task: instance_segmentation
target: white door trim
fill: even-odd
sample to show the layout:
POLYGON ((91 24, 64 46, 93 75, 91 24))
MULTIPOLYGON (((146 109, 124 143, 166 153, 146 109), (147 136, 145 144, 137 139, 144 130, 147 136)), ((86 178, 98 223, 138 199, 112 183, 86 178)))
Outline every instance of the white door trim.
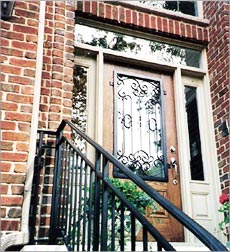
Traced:
POLYGON ((96 73, 97 71, 96 78, 96 91, 95 107, 95 117, 96 115, 95 124, 95 140, 98 144, 102 145, 103 143, 103 86, 104 80, 103 82, 104 66, 104 57, 102 52, 100 50, 97 55, 96 61, 97 66, 95 67, 97 68, 96 73))
MULTIPOLYGON (((181 193, 183 211, 193 218, 196 218, 194 211, 195 206, 193 205, 192 200, 193 195, 199 195, 197 191, 198 186, 204 190, 199 194, 204 196, 207 195, 207 202, 208 202, 210 209, 206 209, 207 215, 203 220, 207 221, 211 215, 212 228, 209 231, 219 239, 223 241, 223 236, 219 233, 215 233, 215 229, 220 221, 220 215, 218 212, 219 203, 218 202, 219 196, 221 192, 220 189, 218 169, 217 158, 215 143, 214 130, 212 118, 209 84, 207 76, 201 77, 199 78, 183 76, 180 68, 177 68, 174 75, 175 95, 176 120, 177 124, 178 150, 180 169, 181 193), (188 130, 185 106, 184 85, 186 82, 186 85, 197 87, 197 100, 199 119, 199 123, 203 163, 204 167, 205 181, 192 181, 190 178, 190 165, 189 161, 190 159, 188 130)), ((185 228, 185 242, 196 242, 194 236, 185 228)), ((203 218, 201 217, 194 220, 199 221, 203 218)))
POLYGON ((95 125, 95 117, 93 116, 95 113, 95 102, 96 82, 96 72, 95 74, 96 68, 96 64, 94 60, 92 59, 80 57, 76 57, 74 61, 75 64, 78 65, 85 67, 88 69, 87 80, 87 84, 86 99, 87 97, 86 104, 86 109, 87 119, 86 132, 90 137, 94 139, 95 137, 95 132, 94 128, 90 127, 90 125, 95 125), (88 84, 91 83, 90 89, 89 91, 88 84))

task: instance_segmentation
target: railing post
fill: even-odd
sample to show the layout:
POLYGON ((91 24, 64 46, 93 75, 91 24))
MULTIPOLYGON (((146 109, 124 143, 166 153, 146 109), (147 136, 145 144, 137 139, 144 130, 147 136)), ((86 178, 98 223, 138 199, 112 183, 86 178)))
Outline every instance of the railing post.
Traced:
POLYGON ((157 251, 162 251, 162 247, 160 243, 158 241, 157 243, 157 251))
POLYGON ((124 214, 125 210, 124 205, 125 204, 121 203, 120 210, 120 223, 121 221, 120 226, 120 250, 123 251, 124 251, 125 245, 125 236, 124 231, 125 233, 125 227, 124 223, 125 219, 124 214))
MULTIPOLYGON (((79 235, 81 232, 81 226, 82 224, 80 218, 82 210, 82 201, 81 203, 82 195, 82 176, 83 164, 83 160, 80 161, 80 167, 79 165, 80 170, 79 179, 79 186, 78 184, 79 190, 79 194, 78 211, 78 218, 77 231, 78 235, 77 240, 77 251, 81 250, 80 249, 80 235, 79 235)), ((82 241, 83 243, 83 238, 82 241)))
POLYGON ((59 197, 60 191, 59 193, 61 170, 61 163, 62 151, 62 147, 61 140, 63 135, 63 131, 59 131, 56 136, 55 155, 55 163, 54 167, 53 184, 52 194, 51 209, 50 226, 49 237, 49 244, 55 244, 55 241, 58 236, 58 226, 59 206, 59 197))
POLYGON ((108 209, 108 188, 106 184, 105 185, 104 180, 108 179, 108 160, 105 158, 103 158, 103 168, 102 191, 102 218, 101 238, 102 236, 101 243, 101 251, 107 251, 107 240, 108 238, 107 229, 108 209))
POLYGON ((148 251, 148 240, 147 231, 145 227, 143 225, 143 231, 142 229, 143 235, 143 251, 148 251))
POLYGON ((130 213, 131 215, 130 219, 131 217, 131 251, 135 251, 136 241, 136 224, 135 217, 133 213, 130 213))
POLYGON ((98 251, 99 249, 99 236, 100 236, 99 232, 99 228, 100 222, 99 224, 100 216, 100 180, 98 176, 100 173, 101 156, 100 151, 99 153, 96 149, 95 166, 95 172, 96 172, 95 176, 95 180, 94 197, 94 213, 93 232, 93 251, 98 251))
POLYGON ((43 131, 39 132, 39 138, 37 156, 37 165, 33 166, 35 167, 34 174, 34 180, 33 178, 34 185, 33 192, 33 196, 31 204, 33 205, 33 210, 31 215, 30 228, 30 239, 29 244, 35 244, 34 238, 35 234, 36 218, 38 202, 38 192, 40 177, 41 161, 43 153, 42 154, 43 148, 42 149, 43 136, 43 131))

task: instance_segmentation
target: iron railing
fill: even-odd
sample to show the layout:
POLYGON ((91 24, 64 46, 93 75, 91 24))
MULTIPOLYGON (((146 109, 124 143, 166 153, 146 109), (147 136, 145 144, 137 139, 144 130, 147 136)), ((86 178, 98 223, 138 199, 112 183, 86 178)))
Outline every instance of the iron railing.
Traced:
POLYGON ((147 251, 151 250, 151 241, 157 242, 157 250, 175 251, 175 249, 135 206, 129 202, 125 196, 115 185, 109 176, 110 168, 115 168, 124 173, 128 179, 134 183, 184 226, 189 230, 207 247, 213 251, 227 251, 226 247, 216 238, 147 184, 139 177, 132 172, 80 130, 67 120, 63 120, 56 132, 56 150, 51 213, 51 218, 49 238, 50 244, 65 243, 69 251, 147 251), (94 156, 82 153, 75 145, 71 139, 70 134, 72 130, 85 140, 87 153, 94 153, 94 156), (137 240, 137 223, 141 223, 141 229, 137 240))
POLYGON ((36 244, 46 244, 48 241, 48 237, 49 223, 46 222, 50 219, 50 209, 52 194, 52 189, 55 152, 56 132, 47 130, 38 130, 39 139, 37 143, 37 151, 35 160, 34 165, 34 173, 32 191, 30 209, 29 224, 30 230, 30 239, 29 244, 33 245, 36 244))

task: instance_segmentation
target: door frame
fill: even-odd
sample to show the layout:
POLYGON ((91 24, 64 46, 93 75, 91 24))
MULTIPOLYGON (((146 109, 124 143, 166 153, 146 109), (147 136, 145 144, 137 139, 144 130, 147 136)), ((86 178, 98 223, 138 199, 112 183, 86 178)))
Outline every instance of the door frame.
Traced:
MULTIPOLYGON (((182 76, 186 76, 199 78, 200 82, 199 86, 200 90, 197 97, 199 105, 198 112, 200 115, 200 131, 203 130, 202 125, 206 125, 205 134, 201 134, 201 141, 204 143, 202 149, 206 151, 203 156, 205 160, 205 165, 208 164, 211 168, 209 171, 210 173, 208 177, 212 190, 212 198, 214 207, 213 214, 215 211, 215 224, 221 221, 221 215, 217 210, 219 206, 218 198, 221 193, 219 178, 216 147, 215 142, 214 127, 212 119, 211 100, 208 73, 208 67, 198 68, 156 61, 152 59, 140 57, 140 56, 127 55, 123 53, 79 43, 76 43, 75 46, 82 50, 85 50, 95 55, 96 55, 96 83, 95 118, 95 139, 99 144, 103 143, 103 77, 103 69, 104 59, 119 60, 125 63, 139 62, 141 66, 149 67, 156 70, 163 70, 171 72, 173 75, 175 103, 176 117, 176 124, 178 143, 178 151, 180 167, 182 208, 184 212, 188 214, 191 218, 193 216, 192 209, 192 204, 191 197, 187 197, 191 194, 191 191, 188 170, 182 168, 184 167, 188 167, 189 154, 188 149, 189 144, 188 140, 184 99, 184 89, 182 80, 182 76)), ((188 242, 194 242, 194 236, 186 229, 184 229, 185 241, 188 242)), ((205 61, 206 55, 206 50, 203 48, 202 57, 202 66, 207 66, 205 61)), ((216 235, 218 239, 224 241, 224 236, 220 233, 216 235)))
MULTIPOLYGON (((177 123, 178 151, 181 169, 180 168, 181 180, 181 187, 182 207, 183 211, 193 218, 194 217, 192 201, 192 194, 195 192, 193 188, 193 183, 190 178, 189 161, 190 158, 188 130, 185 107, 184 92, 184 84, 197 88, 197 99, 199 123, 202 153, 202 157, 204 164, 204 173, 206 177, 205 181, 197 182, 199 184, 208 185, 211 191, 210 196, 213 203, 211 211, 214 219, 214 226, 213 230, 210 230, 219 240, 224 241, 223 233, 215 233, 215 229, 214 229, 221 220, 221 214, 218 213, 219 203, 218 199, 221 192, 219 177, 215 139, 213 122, 212 117, 211 102, 209 81, 207 72, 202 75, 192 72, 188 78, 189 73, 181 68, 177 68, 174 75, 176 118, 177 123)), ((196 242, 194 235, 186 229, 184 230, 185 236, 185 240, 189 242, 196 242)))

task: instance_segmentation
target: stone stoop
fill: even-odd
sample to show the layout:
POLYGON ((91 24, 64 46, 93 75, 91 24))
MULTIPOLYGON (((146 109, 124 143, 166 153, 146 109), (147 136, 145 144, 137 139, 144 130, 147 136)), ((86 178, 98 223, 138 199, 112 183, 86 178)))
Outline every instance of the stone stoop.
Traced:
POLYGON ((54 252, 59 251, 68 251, 65 245, 26 245, 19 251, 32 251, 30 252, 39 251, 56 251, 54 252))

